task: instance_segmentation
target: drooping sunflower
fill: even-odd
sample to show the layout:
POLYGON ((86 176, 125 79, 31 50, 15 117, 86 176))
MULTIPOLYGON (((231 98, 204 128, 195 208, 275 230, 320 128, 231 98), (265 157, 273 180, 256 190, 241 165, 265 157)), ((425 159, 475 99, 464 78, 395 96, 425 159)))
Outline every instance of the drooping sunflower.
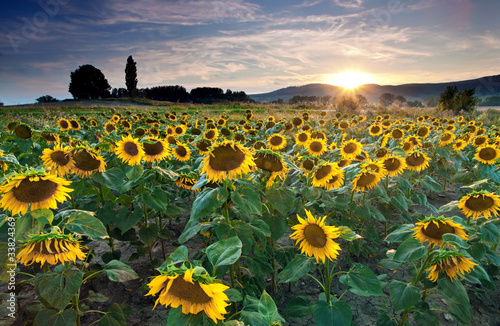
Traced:
POLYGON ((478 148, 475 154, 475 159, 481 163, 490 165, 495 163, 498 158, 500 158, 500 150, 499 150, 494 146, 490 145, 486 145, 478 148))
POLYGON ((214 279, 206 276, 208 273, 203 269, 204 275, 197 272, 203 268, 198 267, 183 271, 179 274, 172 272, 166 275, 163 274, 155 277, 148 285, 149 291, 145 296, 160 294, 153 308, 159 303, 167 307, 177 308, 181 306, 183 314, 196 314, 203 312, 217 324, 219 320, 225 320, 223 314, 227 313, 226 308, 229 304, 229 299, 224 291, 230 288, 222 283, 215 283, 214 279))
POLYGON ((78 241, 70 234, 64 234, 56 228, 51 233, 32 235, 31 236, 17 256, 17 261, 20 261, 23 265, 28 266, 35 262, 43 265, 47 263, 51 265, 55 265, 59 263, 63 264, 70 261, 75 262, 77 258, 81 260, 85 259, 86 255, 83 251, 78 241))
POLYGON ((394 156, 390 156, 383 159, 382 162, 384 166, 390 177, 393 177, 398 175, 402 173, 406 167, 406 163, 405 159, 400 157, 394 156))
POLYGON ((190 148, 186 145, 185 144, 177 143, 175 148, 172 149, 172 153, 175 158, 179 161, 184 162, 189 160, 191 156, 191 152, 190 148))
POLYGON ((195 146, 196 148, 201 155, 204 155, 208 153, 211 146, 212 146, 212 142, 208 140, 201 140, 197 142, 196 141, 195 146))
POLYGON ((388 148, 384 147, 377 149, 374 154, 376 158, 381 159, 385 158, 386 157, 390 154, 390 150, 388 148))
POLYGON ((209 152, 203 160, 203 165, 201 169, 201 173, 206 173, 207 177, 210 181, 221 181, 227 179, 232 180, 246 173, 250 173, 255 164, 252 159, 252 154, 250 150, 239 144, 230 141, 226 141, 212 146, 209 152))
POLYGON ((122 139, 116 143, 115 153, 119 159, 131 166, 137 165, 141 164, 141 161, 145 153, 141 144, 140 144, 138 139, 134 138, 130 135, 126 136, 122 136, 122 139))
POLYGON ((169 145, 162 139, 154 137, 146 137, 142 143, 143 149, 145 153, 144 158, 145 161, 153 163, 154 161, 159 162, 170 157, 171 154, 169 145))
POLYGON ((340 146, 341 152, 342 157, 348 159, 353 159, 359 154, 360 154, 363 148, 362 144, 357 141, 358 140, 352 139, 346 142, 345 142, 340 146))
POLYGON ((62 144, 57 144, 53 149, 47 148, 44 149, 41 158, 46 169, 54 171, 57 175, 62 176, 69 174, 72 170, 74 166, 74 161, 71 155, 71 150, 67 147, 62 144))
POLYGON ((274 134, 268 137, 268 144, 270 149, 276 150, 280 150, 286 147, 287 143, 287 141, 285 137, 279 134, 274 134))
POLYGON ((23 123, 18 123, 13 130, 13 133, 18 137, 25 140, 31 139, 31 138, 33 134, 31 127, 27 124, 23 123))
POLYGON ((90 148, 74 148, 71 153, 75 163, 73 168, 73 172, 77 174, 81 177, 87 177, 91 176, 94 172, 104 172, 106 163, 103 157, 101 156, 95 151, 90 148))
POLYGON ((64 118, 60 118, 57 122, 57 126, 58 126, 60 131, 66 131, 70 129, 71 128, 70 124, 68 120, 64 118))
POLYGON ((407 169, 413 171, 421 171, 425 169, 429 166, 429 158, 424 152, 418 151, 413 151, 405 158, 406 166, 407 164, 407 169))
POLYGON ((377 161, 370 160, 367 162, 362 164, 360 167, 363 170, 370 170, 378 174, 382 177, 385 177, 388 173, 382 161, 377 161))
POLYGON ((271 172, 271 175, 266 183, 266 187, 269 188, 272 186, 276 178, 279 177, 282 179, 285 177, 289 170, 288 166, 284 163, 283 159, 280 154, 275 153, 271 150, 260 150, 255 153, 254 158, 254 162, 257 168, 267 171, 271 172))
POLYGON ((316 219, 313 217, 310 211, 305 210, 307 218, 303 219, 297 214, 299 223, 291 228, 296 231, 290 235, 291 239, 296 240, 296 245, 299 245, 300 251, 309 257, 314 257, 318 264, 320 259, 324 264, 327 259, 332 260, 336 259, 341 249, 338 243, 332 240, 340 236, 340 229, 334 226, 326 226, 324 222, 327 216, 320 217, 316 219))
POLYGON ((312 185, 315 187, 327 187, 328 183, 334 176, 338 174, 339 167, 334 163, 330 163, 326 162, 316 167, 315 172, 314 170, 312 181, 312 185))
POLYGON ((43 131, 40 133, 40 137, 47 141, 47 142, 52 143, 58 143, 59 141, 59 135, 48 131, 43 131))
POLYGON ((446 146, 450 144, 454 141, 455 137, 455 136, 453 133, 449 132, 446 132, 442 133, 439 139, 439 146, 442 147, 446 146))
POLYGON ((357 192, 362 192, 366 189, 370 190, 372 189, 376 186, 383 176, 383 175, 372 170, 364 170, 357 174, 351 183, 353 184, 353 189, 357 192))
POLYGON ((296 144, 300 146, 306 146, 306 145, 310 139, 310 135, 309 132, 305 131, 300 131, 302 132, 297 133, 295 137, 296 141, 296 144))
POLYGON ((327 148, 326 140, 314 139, 307 144, 307 150, 308 154, 313 155, 318 157, 324 154, 327 148))
POLYGON ((256 150, 265 149, 267 149, 267 146, 265 142, 261 141, 257 141, 253 144, 253 148, 256 150))
POLYGON ((477 264, 463 254, 458 251, 448 251, 442 250, 433 257, 432 263, 430 267, 425 271, 429 272, 428 279, 434 282, 437 281, 440 272, 444 271, 451 280, 453 282, 457 277, 463 278, 464 273, 470 273, 474 268, 477 264))
POLYGON ((56 209, 59 203, 66 201, 71 196, 67 194, 73 190, 65 186, 70 186, 71 182, 55 175, 46 172, 42 170, 40 171, 31 170, 24 173, 16 175, 8 179, 4 185, 0 186, 0 193, 2 197, 0 200, 0 207, 6 210, 10 210, 14 216, 18 213, 25 214, 31 206, 31 210, 43 209, 48 208, 56 209))
MULTIPOLYGON (((197 183, 198 180, 193 175, 189 174, 180 174, 178 178, 175 182, 175 185, 180 188, 183 188, 187 190, 192 190, 193 186, 197 183)), ((199 189, 194 189, 195 192, 201 190, 199 189)))
POLYGON ((484 191, 475 191, 468 195, 462 197, 459 202, 458 207, 465 215, 468 218, 472 217, 474 220, 482 216, 488 219, 493 215, 496 217, 499 213, 500 207, 500 196, 493 193, 489 193, 483 190, 484 191))
POLYGON ((317 162, 317 158, 313 157, 307 157, 300 160, 301 161, 300 166, 302 170, 306 173, 308 173, 312 171, 316 165, 317 162))
POLYGON ((416 226, 411 230, 415 230, 413 237, 417 239, 422 243, 428 240, 428 247, 432 248, 437 245, 442 246, 444 242, 443 239, 443 235, 447 233, 451 233, 456 235, 467 242, 468 236, 464 231, 464 227, 457 223, 453 222, 451 218, 447 218, 443 216, 435 217, 431 215, 420 221, 415 224, 416 226))

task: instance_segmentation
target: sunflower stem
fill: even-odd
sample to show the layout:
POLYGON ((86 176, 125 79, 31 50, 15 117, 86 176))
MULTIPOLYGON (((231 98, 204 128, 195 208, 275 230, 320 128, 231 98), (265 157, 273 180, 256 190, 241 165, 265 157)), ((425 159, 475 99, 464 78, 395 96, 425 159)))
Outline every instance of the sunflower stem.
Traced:
POLYGON ((325 291, 326 299, 327 304, 330 305, 331 297, 330 299, 331 283, 332 278, 330 276, 329 259, 327 258, 324 264, 325 274, 325 288, 324 286, 325 291))
POLYGON ((234 264, 231 264, 230 267, 230 276, 231 284, 231 288, 235 288, 235 281, 234 264))
MULTIPOLYGON (((163 227, 162 224, 162 218, 163 214, 159 214, 161 215, 158 215, 158 218, 159 232, 161 235, 163 227)), ((163 260, 166 260, 166 255, 164 241, 163 239, 160 239, 161 243, 162 251, 163 260)))
POLYGON ((272 246, 272 256, 271 260, 273 272, 272 273, 272 285, 273 293, 276 294, 277 292, 276 272, 275 257, 276 250, 275 249, 275 243, 273 239, 271 238, 270 238, 272 246))
POLYGON ((413 281, 412 285, 416 287, 419 282, 421 277, 426 268, 428 263, 432 257, 433 255, 433 253, 431 252, 429 253, 428 253, 426 258, 422 263, 420 269, 415 278, 413 281))

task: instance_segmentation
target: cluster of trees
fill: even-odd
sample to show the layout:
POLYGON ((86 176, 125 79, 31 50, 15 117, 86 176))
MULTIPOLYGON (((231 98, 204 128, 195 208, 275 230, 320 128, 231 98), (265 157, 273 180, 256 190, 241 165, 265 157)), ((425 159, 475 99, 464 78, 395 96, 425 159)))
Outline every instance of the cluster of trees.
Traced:
POLYGON ((454 112, 454 114, 460 114, 461 111, 468 112, 468 113, 473 112, 475 108, 478 103, 478 100, 475 96, 475 89, 466 89, 462 91, 458 91, 458 88, 455 86, 448 86, 440 95, 438 103, 438 109, 443 110, 449 110, 454 112))
POLYGON ((207 87, 193 88, 190 93, 183 87, 178 85, 172 86, 160 86, 149 88, 137 89, 137 67, 136 63, 130 55, 125 66, 125 80, 126 88, 111 88, 103 73, 98 69, 91 65, 83 65, 70 74, 71 80, 69 86, 69 92, 73 95, 74 99, 88 99, 107 98, 111 97, 116 98, 129 97, 133 98, 138 97, 161 101, 182 102, 207 103, 230 101, 252 101, 245 92, 241 91, 234 92, 229 89, 225 92, 220 88, 207 87))
POLYGON ((50 95, 44 95, 46 96, 42 96, 36 99, 37 103, 48 103, 59 102, 59 100, 58 99, 53 97, 50 95))
POLYGON ((492 96, 485 98, 480 101, 479 101, 478 105, 481 106, 500 106, 500 96, 492 96))

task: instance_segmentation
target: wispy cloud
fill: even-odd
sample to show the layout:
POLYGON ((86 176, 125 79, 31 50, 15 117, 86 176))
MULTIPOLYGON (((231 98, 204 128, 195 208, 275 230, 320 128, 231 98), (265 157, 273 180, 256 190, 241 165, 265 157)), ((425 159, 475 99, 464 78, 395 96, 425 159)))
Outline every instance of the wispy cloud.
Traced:
POLYGON ((358 8, 362 7, 363 3, 363 0, 333 0, 334 4, 338 6, 349 8, 358 8))

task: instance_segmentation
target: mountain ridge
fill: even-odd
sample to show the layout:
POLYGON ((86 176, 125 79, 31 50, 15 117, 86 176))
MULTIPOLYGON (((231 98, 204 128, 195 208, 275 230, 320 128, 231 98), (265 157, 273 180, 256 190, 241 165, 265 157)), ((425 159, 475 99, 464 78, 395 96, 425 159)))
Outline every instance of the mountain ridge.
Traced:
MULTIPOLYGON (((418 100, 422 101, 430 97, 435 97, 439 98, 440 93, 444 91, 447 86, 456 86, 460 92, 465 89, 476 88, 476 97, 484 97, 500 95, 500 74, 498 75, 486 76, 474 79, 464 80, 451 82, 433 83, 413 83, 397 85, 364 84, 354 90, 354 94, 360 94, 366 97, 369 102, 378 102, 380 95, 384 93, 390 93, 403 96, 408 100, 418 100)), ((329 96, 336 97, 353 93, 346 93, 343 87, 327 84, 313 83, 300 86, 290 86, 266 93, 252 94, 247 95, 252 99, 261 102, 267 102, 276 101, 280 99, 287 101, 294 96, 319 96, 317 97, 329 96)))

